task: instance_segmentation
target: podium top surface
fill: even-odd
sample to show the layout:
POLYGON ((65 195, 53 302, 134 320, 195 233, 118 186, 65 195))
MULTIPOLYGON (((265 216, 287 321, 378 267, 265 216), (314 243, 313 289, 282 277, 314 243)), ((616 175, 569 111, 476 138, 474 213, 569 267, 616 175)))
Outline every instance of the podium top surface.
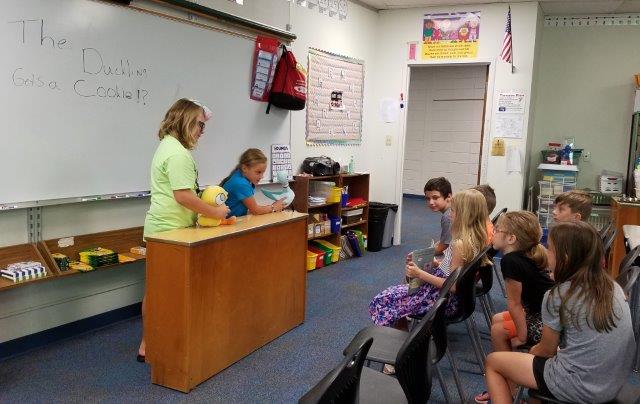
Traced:
MULTIPOLYGON (((294 211, 285 211, 261 215, 250 215, 239 217, 237 224, 212 227, 192 227, 179 229, 153 234, 146 237, 146 241, 150 241, 187 246, 193 246, 218 239, 253 231, 264 228, 308 217, 308 213, 301 213, 294 211)), ((304 235, 306 238, 306 227, 304 235)))

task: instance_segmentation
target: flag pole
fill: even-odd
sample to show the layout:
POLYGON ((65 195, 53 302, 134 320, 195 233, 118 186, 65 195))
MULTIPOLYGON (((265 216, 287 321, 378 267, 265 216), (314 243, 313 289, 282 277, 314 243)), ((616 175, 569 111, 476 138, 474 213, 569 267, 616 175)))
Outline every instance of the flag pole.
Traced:
POLYGON ((513 75, 515 71, 514 62, 513 64, 514 56, 513 50, 514 48, 513 43, 512 16, 511 14, 510 3, 508 7, 509 7, 508 12, 511 19, 511 24, 510 22, 511 28, 511 72, 513 75))

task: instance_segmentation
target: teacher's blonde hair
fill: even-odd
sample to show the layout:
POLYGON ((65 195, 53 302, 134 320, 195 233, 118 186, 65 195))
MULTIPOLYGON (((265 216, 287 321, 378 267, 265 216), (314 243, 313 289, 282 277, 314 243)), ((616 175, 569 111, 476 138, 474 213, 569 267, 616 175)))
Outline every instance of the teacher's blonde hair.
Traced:
POLYGON ((166 113, 158 132, 158 136, 161 140, 166 136, 173 136, 186 148, 190 150, 194 148, 196 143, 190 135, 195 130, 198 123, 198 115, 204 111, 203 107, 188 99, 182 98, 175 102, 166 113))

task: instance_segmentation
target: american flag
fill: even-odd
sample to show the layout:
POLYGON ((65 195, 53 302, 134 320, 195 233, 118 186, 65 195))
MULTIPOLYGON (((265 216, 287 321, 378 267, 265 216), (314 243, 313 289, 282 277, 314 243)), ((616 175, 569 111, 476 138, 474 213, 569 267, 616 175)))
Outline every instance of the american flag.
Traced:
POLYGON ((510 6, 508 11, 506 27, 503 42, 502 48, 500 56, 503 61, 513 64, 512 41, 511 13, 510 6))

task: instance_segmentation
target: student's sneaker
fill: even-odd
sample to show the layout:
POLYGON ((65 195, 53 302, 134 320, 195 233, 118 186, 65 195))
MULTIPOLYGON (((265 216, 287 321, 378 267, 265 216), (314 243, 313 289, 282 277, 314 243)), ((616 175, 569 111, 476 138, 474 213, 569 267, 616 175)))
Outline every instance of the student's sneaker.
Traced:
POLYGON ((394 375, 395 373, 395 368, 393 365, 385 364, 383 368, 383 373, 389 375, 394 375))
POLYGON ((474 399, 475 403, 480 404, 488 404, 490 401, 490 396, 488 392, 487 391, 483 391, 483 392, 475 396, 474 399))

